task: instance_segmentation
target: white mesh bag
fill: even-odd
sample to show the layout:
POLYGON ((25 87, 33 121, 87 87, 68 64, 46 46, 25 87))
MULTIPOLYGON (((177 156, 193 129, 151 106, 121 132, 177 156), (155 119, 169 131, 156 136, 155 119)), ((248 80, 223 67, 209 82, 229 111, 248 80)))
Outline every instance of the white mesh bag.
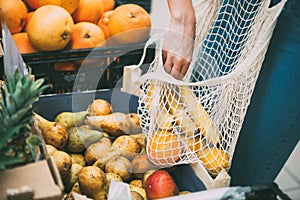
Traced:
MULTIPOLYGON (((147 72, 139 78, 139 103, 138 112, 140 116, 143 132, 147 134, 147 153, 150 160, 161 167, 168 167, 181 164, 191 164, 199 178, 203 181, 207 188, 229 186, 230 178, 227 173, 230 167, 239 133, 261 68, 276 21, 286 1, 282 1, 274 7, 269 8, 270 0, 199 0, 194 2, 197 20, 197 27, 194 54, 190 68, 183 80, 176 80, 164 71, 161 56, 161 48, 163 41, 163 35, 153 35, 146 44, 145 51, 148 45, 156 41, 157 55, 147 72)), ((139 65, 140 66, 144 58, 145 52, 139 65)))

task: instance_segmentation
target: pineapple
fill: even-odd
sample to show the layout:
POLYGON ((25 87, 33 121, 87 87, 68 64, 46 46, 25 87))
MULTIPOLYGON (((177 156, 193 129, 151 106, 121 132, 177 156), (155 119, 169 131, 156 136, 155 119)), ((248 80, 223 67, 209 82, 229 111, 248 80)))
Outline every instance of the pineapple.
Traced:
POLYGON ((0 85, 0 161, 0 170, 10 166, 14 166, 23 163, 27 163, 33 161, 33 154, 35 150, 34 145, 41 145, 41 140, 37 135, 33 135, 31 130, 33 123, 34 108, 32 105, 38 98, 41 94, 49 85, 42 85, 44 81, 43 79, 33 80, 30 73, 22 77, 21 78, 17 69, 13 75, 4 77, 6 78, 5 84, 0 85))

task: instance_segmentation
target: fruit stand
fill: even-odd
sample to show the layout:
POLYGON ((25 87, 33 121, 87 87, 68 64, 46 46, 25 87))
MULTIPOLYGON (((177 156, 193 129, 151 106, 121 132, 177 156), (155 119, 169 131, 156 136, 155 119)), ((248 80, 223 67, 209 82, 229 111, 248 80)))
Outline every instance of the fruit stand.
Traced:
MULTIPOLYGON (((163 160, 166 154, 178 154, 175 162, 185 157, 183 148, 177 148, 182 142, 177 136, 159 126, 153 137, 147 140, 141 128, 141 123, 138 113, 139 100, 138 96, 122 91, 125 66, 137 65, 141 59, 146 42, 150 35, 151 22, 149 14, 151 10, 151 1, 97 0, 99 1, 81 0, 52 1, 48 0, 0 0, 0 19, 6 22, 14 43, 18 49, 25 64, 30 69, 28 73, 20 72, 21 67, 12 75, 5 72, 5 57, 17 58, 20 54, 9 55, 4 50, 0 64, 1 95, 0 114, 4 138, 0 143, 0 150, 4 152, 4 161, 0 163, 0 194, 0 199, 16 200, 21 199, 71 200, 90 199, 98 200, 119 198, 143 200, 169 197, 172 199, 208 197, 213 198, 212 192, 222 196, 233 190, 228 188, 212 191, 197 192, 206 188, 189 165, 162 167, 151 162, 147 153, 158 160, 163 160), (29 158, 30 162, 11 163, 19 154, 29 158), (157 152, 150 149, 157 141, 161 142, 159 146, 161 151, 157 152), (125 195, 120 193, 122 187, 125 195)), ((213 167, 208 176, 215 177, 222 169, 228 168, 229 156, 214 150, 213 155, 204 156, 205 163, 213 167), (221 164, 214 160, 222 160, 221 164)), ((155 57, 155 44, 150 44, 141 68, 146 71, 155 57)), ((176 110, 171 111, 171 120, 164 118, 163 109, 156 121, 165 121, 175 129, 176 110)), ((196 145, 187 141, 186 149, 199 149, 200 142, 196 145)), ((251 192, 251 188, 239 188, 243 195, 251 192)), ((153 97, 154 91, 150 84, 148 96, 153 97)), ((205 122, 213 124, 206 113, 205 122)), ((213 139, 204 143, 219 143, 217 136, 217 142, 213 139)), ((8 41, 2 40, 1 48, 8 41)), ((262 188, 255 188, 257 192, 262 188)))

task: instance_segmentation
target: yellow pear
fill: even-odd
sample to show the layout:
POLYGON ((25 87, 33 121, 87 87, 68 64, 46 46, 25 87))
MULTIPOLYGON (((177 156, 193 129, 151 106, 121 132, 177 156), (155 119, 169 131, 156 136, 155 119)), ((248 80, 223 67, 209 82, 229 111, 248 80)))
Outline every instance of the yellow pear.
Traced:
POLYGON ((35 117, 34 117, 41 131, 46 144, 52 145, 54 147, 58 149, 62 149, 64 147, 68 140, 68 133, 65 127, 60 124, 59 123, 50 121, 37 114, 35 114, 35 117))

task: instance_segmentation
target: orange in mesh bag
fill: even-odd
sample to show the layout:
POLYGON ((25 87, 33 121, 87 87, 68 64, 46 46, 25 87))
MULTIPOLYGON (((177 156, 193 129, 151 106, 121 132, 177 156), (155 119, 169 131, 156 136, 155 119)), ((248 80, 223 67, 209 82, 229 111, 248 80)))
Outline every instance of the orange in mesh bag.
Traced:
POLYGON ((158 163, 162 165, 165 165, 169 163, 176 162, 180 160, 182 155, 181 155, 183 151, 181 142, 178 138, 178 136, 170 131, 166 130, 159 130, 154 133, 151 136, 148 141, 147 146, 147 152, 149 157, 156 163, 158 163))
MULTIPOLYGON (((194 5, 197 18, 197 28, 193 60, 189 69, 183 80, 175 79, 164 71, 162 60, 162 44, 165 33, 153 35, 146 44, 141 61, 131 75, 132 82, 138 84, 139 92, 139 102, 138 113, 140 117, 142 130, 147 134, 147 153, 150 160, 155 164, 162 167, 168 167, 183 164, 190 164, 199 178, 205 185, 207 189, 229 186, 231 178, 228 174, 238 137, 264 57, 278 16, 287 0, 283 0, 272 9, 268 9, 269 1, 259 1, 255 4, 250 0, 243 2, 257 8, 244 15, 245 10, 231 9, 232 4, 219 1, 205 0, 198 2, 194 5), (141 76, 140 66, 143 61, 147 47, 155 41, 158 54, 146 73, 141 76), (235 44, 239 29, 244 29, 247 24, 248 31, 241 36, 242 40, 236 51, 233 62, 224 63, 233 57, 230 50, 220 48, 230 41, 235 44), (231 11, 227 14, 237 18, 237 34, 230 29, 225 35, 224 22, 229 28, 232 24, 222 17, 224 10, 231 11), (214 40, 216 33, 224 35, 219 35, 220 38, 232 35, 225 41, 214 40), (220 47, 218 54, 213 47, 220 47)), ((237 0, 235 6, 241 6, 237 0)))

